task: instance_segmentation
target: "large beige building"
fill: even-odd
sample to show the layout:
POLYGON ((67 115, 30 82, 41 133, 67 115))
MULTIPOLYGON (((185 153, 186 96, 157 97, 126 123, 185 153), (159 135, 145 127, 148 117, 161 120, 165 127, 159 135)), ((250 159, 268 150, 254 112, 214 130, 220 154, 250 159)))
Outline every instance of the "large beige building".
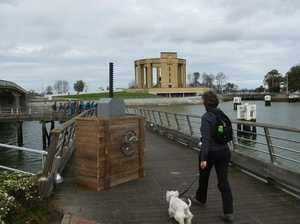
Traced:
POLYGON ((135 88, 126 90, 129 92, 146 92, 158 95, 165 96, 195 96, 200 94, 207 90, 207 88, 186 88, 186 60, 178 57, 176 52, 160 52, 160 58, 156 58, 142 59, 134 61, 135 81, 135 88))
POLYGON ((139 89, 147 88, 148 89, 156 87, 159 88, 182 88, 186 87, 186 60, 177 57, 177 53, 171 52, 161 52, 161 58, 154 58, 137 60, 134 62, 135 70, 135 87, 139 89))

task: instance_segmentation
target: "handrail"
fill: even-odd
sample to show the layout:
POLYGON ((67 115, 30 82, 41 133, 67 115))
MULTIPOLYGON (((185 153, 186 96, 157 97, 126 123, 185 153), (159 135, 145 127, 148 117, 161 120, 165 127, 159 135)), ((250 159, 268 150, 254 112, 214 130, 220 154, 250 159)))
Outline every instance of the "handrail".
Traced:
MULTIPOLYGON (((231 162, 242 169, 281 187, 287 188, 300 196, 300 129, 291 127, 269 124, 240 120, 231 120, 233 126, 232 157, 231 162)), ((151 110, 151 109, 133 107, 126 110, 130 113, 139 114, 145 117, 148 127, 157 132, 192 148, 199 150, 198 145, 201 135, 200 131, 201 121, 201 116, 188 115, 184 114, 151 110)))
POLYGON ((72 114, 65 110, 61 111, 54 111, 51 109, 46 108, 28 107, 16 107, 18 108, 10 107, 0 107, 0 122, 4 122, 25 121, 29 121, 33 120, 44 121, 59 121, 63 122, 69 120, 74 117, 78 115, 79 113, 72 114))
MULTIPOLYGON (((297 148, 293 149, 285 148, 272 142, 275 140, 285 142, 289 142, 297 144, 300 144, 300 129, 298 128, 268 124, 256 122, 237 120, 231 120, 233 127, 234 133, 233 138, 234 148, 237 150, 242 150, 243 147, 246 147, 244 143, 242 145, 241 141, 247 140, 247 141, 258 144, 265 145, 264 149, 249 147, 252 149, 260 152, 265 154, 269 154, 270 161, 276 163, 276 158, 282 156, 274 151, 275 148, 280 149, 294 153, 299 156, 299 160, 295 160, 291 158, 288 160, 300 164, 300 152, 297 148), (284 138, 274 134, 270 134, 270 130, 275 131, 280 131, 287 132, 295 134, 295 135, 292 139, 284 138), (256 132, 250 131, 236 128, 239 126, 247 126, 256 128, 256 132), (252 140, 251 137, 256 137, 261 135, 260 141, 252 140), (266 142, 259 142, 264 140, 266 142), (233 126, 236 125, 237 127, 233 126), (257 129, 260 128, 261 130, 257 129)), ((190 135, 200 140, 201 135, 200 130, 201 120, 201 116, 181 114, 179 113, 165 112, 139 108, 137 109, 129 108, 129 113, 137 113, 144 116, 148 121, 158 125, 172 129, 185 134, 190 135)), ((300 171, 300 165, 299 168, 300 171)))
POLYGON ((51 139, 46 160, 45 166, 42 172, 42 174, 38 182, 39 193, 45 197, 49 197, 53 188, 57 185, 54 181, 54 177, 55 173, 61 173, 63 170, 70 157, 73 152, 74 148, 75 132, 75 119, 81 117, 90 117, 96 115, 96 109, 91 109, 85 111, 79 115, 73 118, 62 124, 58 127, 51 130, 51 139))
MULTIPOLYGON (((9 149, 15 149, 21 151, 37 154, 40 154, 42 157, 42 169, 44 166, 44 156, 45 156, 49 153, 46 151, 33 149, 22 147, 20 147, 12 145, 4 144, 0 143, 0 149, 8 148, 9 149)), ((34 175, 34 173, 29 172, 22 170, 0 165, 0 167, 1 169, 10 170, 10 171, 26 173, 34 175)))

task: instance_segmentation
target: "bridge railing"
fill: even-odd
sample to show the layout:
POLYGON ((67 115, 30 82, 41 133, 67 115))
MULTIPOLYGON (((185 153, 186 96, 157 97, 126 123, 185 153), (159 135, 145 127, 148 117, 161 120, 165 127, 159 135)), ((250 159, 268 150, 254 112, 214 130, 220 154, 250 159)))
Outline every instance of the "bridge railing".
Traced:
MULTIPOLYGON (((0 143, 0 150, 9 149, 18 150, 24 152, 36 154, 41 155, 41 167, 43 170, 44 166, 44 159, 45 157, 48 153, 49 152, 41 150, 27 148, 23 147, 20 147, 12 145, 4 144, 0 143)), ((13 168, 11 167, 0 165, 1 170, 2 169, 11 171, 16 172, 28 173, 29 174, 35 175, 35 173, 30 172, 18 169, 13 168)))
POLYGON ((52 120, 59 121, 65 121, 70 119, 78 115, 84 111, 84 109, 79 109, 72 111, 66 110, 68 109, 54 111, 51 109, 46 108, 28 107, 1 107, 0 110, 0 121, 6 122, 10 122, 13 120, 21 120, 19 121, 27 120, 54 121, 52 120))
MULTIPOLYGON (((296 128, 261 123, 248 121, 235 120, 231 120, 233 125, 234 132, 231 147, 232 156, 231 163, 243 170, 280 187, 287 189, 292 192, 300 195, 300 129, 296 128)), ((132 107, 133 108, 127 108, 127 112, 130 113, 143 115, 146 119, 148 127, 162 135, 164 135, 194 149, 199 150, 198 145, 200 137, 201 116, 172 113, 132 107)))
POLYGON ((90 117, 96 115, 96 109, 90 109, 92 110, 87 110, 70 120, 62 124, 58 127, 51 130, 51 139, 49 148, 48 153, 43 171, 38 183, 39 192, 46 197, 50 196, 53 189, 56 185, 56 177, 57 173, 61 173, 73 152, 74 148, 75 132, 75 119, 79 117, 90 117))

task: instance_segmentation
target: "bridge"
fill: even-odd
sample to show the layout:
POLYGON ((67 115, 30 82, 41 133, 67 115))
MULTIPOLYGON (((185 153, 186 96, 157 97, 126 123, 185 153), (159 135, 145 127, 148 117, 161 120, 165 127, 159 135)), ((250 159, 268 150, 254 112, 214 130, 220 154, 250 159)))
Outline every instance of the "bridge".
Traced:
POLYGON ((16 84, 12 82, 3 80, 0 80, 0 112, 2 107, 19 107, 23 106, 24 107, 28 105, 28 92, 24 89, 16 84))
POLYGON ((49 145, 51 136, 46 127, 47 123, 51 123, 50 131, 55 128, 54 121, 58 121, 61 123, 65 122, 73 118, 79 114, 72 114, 65 111, 54 111, 51 109, 36 108, 26 107, 2 107, 0 110, 0 123, 15 123, 17 126, 18 146, 23 146, 23 121, 39 121, 42 125, 43 149, 46 149, 49 145))
MULTIPOLYGON (((178 190, 182 192, 189 187, 197 177, 198 170, 197 159, 198 153, 197 148, 200 135, 199 130, 201 117, 178 114, 135 108, 127 109, 127 113, 134 114, 139 114, 145 117, 147 126, 146 153, 146 176, 99 192, 75 186, 74 181, 75 176, 74 167, 75 162, 73 155, 75 136, 74 118, 66 122, 51 131, 52 136, 44 168, 39 183, 39 193, 49 197, 55 186, 59 188, 54 190, 55 200, 65 212, 100 223, 174 223, 174 220, 169 218, 167 212, 168 205, 164 197, 166 190, 178 190), (55 173, 63 174, 64 182, 59 185, 55 184, 55 173)), ((299 150, 300 129, 252 122, 232 120, 233 125, 255 126, 256 133, 234 128, 233 144, 231 150, 232 155, 229 178, 233 191, 236 223, 250 223, 254 222, 265 223, 291 223, 300 218, 300 200, 290 195, 300 195, 300 174, 299 170, 300 162, 299 150), (247 151, 254 151, 254 155, 249 155, 247 151), (289 146, 291 142, 294 147, 289 146)), ((222 212, 220 194, 216 186, 216 179, 213 172, 210 183, 208 207, 203 209, 195 206, 191 207, 195 222, 219 223, 220 219, 218 214, 222 212)), ((95 110, 89 110, 77 116, 94 116, 95 110)), ((197 184, 196 182, 184 197, 186 198, 196 190, 197 184)))

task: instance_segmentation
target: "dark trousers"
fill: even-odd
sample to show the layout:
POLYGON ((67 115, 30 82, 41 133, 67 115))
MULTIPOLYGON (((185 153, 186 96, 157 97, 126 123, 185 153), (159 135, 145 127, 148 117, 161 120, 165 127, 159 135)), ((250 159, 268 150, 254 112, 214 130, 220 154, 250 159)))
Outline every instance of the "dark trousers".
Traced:
MULTIPOLYGON (((223 213, 228 214, 233 213, 233 199, 231 189, 228 180, 228 168, 231 155, 229 148, 220 150, 208 152, 207 161, 207 165, 205 169, 201 169, 199 165, 200 179, 199 177, 199 186, 196 192, 196 199, 202 203, 206 203, 209 178, 212 167, 214 166, 216 171, 218 182, 218 188, 221 193, 223 205, 223 213)), ((199 156, 199 164, 200 164, 201 153, 199 156)))

